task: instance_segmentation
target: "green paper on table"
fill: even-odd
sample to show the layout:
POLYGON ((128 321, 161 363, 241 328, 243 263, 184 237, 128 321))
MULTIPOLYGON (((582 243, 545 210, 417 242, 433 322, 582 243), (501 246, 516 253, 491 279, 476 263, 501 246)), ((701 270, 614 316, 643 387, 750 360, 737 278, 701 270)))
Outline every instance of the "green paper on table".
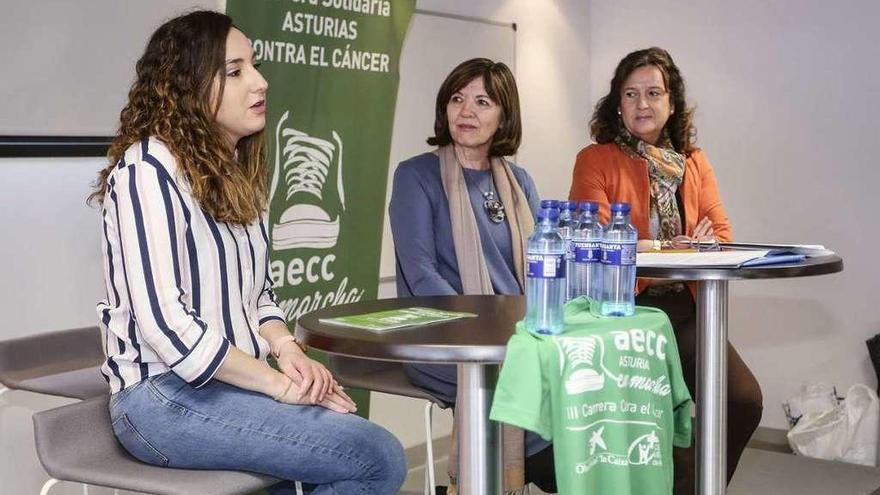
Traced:
POLYGON ((457 319, 477 316, 476 314, 463 312, 455 312, 423 307, 407 308, 333 318, 320 318, 320 323, 360 328, 372 331, 381 332, 408 327, 420 326, 457 319))

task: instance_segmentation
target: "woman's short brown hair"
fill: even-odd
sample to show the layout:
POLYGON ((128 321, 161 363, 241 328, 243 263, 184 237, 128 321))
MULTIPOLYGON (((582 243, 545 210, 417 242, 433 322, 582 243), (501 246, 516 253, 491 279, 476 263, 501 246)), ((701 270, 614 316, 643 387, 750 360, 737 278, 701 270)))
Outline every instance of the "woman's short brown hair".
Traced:
POLYGON ((618 112, 620 106, 622 86, 632 72, 641 67, 654 65, 661 72, 670 98, 672 107, 675 111, 668 119, 663 131, 668 136, 674 150, 687 155, 695 149, 694 145, 696 129, 693 123, 693 108, 687 106, 684 79, 669 53, 657 46, 628 53, 619 63, 610 85, 610 92, 597 102, 590 124, 591 135, 596 142, 601 144, 613 142, 624 128, 624 124, 618 112))
POLYGON ((446 108, 453 94, 461 90, 477 77, 482 77, 487 94, 493 101, 501 106, 501 116, 499 128, 493 136, 489 151, 489 156, 510 156, 515 154, 521 142, 521 122, 518 92, 514 77, 508 66, 501 62, 497 62, 484 58, 474 58, 459 64, 446 78, 441 86, 437 96, 435 113, 434 136, 427 138, 427 144, 434 146, 445 146, 452 142, 446 108))

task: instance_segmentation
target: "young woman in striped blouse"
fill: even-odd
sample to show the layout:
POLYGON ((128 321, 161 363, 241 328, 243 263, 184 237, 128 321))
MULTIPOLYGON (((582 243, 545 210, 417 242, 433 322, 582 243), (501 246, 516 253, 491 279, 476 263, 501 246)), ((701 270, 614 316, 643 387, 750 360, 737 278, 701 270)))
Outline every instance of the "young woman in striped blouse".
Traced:
POLYGON ((324 366, 308 358, 289 332, 273 295, 268 269, 268 237, 264 222, 268 202, 264 136, 267 84, 260 74, 247 38, 222 14, 200 10, 168 21, 154 33, 136 67, 136 77, 121 115, 119 131, 109 151, 110 164, 100 173, 92 198, 102 204, 105 298, 96 308, 106 334, 107 359, 102 369, 112 388, 110 411, 116 437, 131 454, 144 462, 169 467, 252 471, 315 485, 314 494, 395 494, 405 478, 405 461, 400 443, 388 431, 353 414, 355 406, 324 366), (265 362, 270 353, 277 358, 279 372, 265 362))

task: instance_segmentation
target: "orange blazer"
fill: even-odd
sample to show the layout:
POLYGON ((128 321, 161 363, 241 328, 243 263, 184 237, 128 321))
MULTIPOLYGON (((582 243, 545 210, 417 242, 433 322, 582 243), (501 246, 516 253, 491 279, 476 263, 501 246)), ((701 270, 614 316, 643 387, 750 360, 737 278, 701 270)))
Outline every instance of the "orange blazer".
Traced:
MULTIPOLYGON (((631 207, 631 221, 638 231, 639 239, 652 239, 649 226, 650 203, 648 166, 645 160, 630 157, 614 143, 589 145, 578 153, 575 163, 569 199, 581 201, 586 200, 598 202, 600 206, 599 215, 602 223, 607 223, 610 217, 610 202, 628 202, 631 207)), ((692 152, 686 160, 683 181, 679 188, 684 208, 685 223, 683 227, 686 235, 692 235, 697 223, 704 217, 710 217, 716 237, 720 242, 731 242, 733 238, 732 229, 721 200, 713 170, 700 149, 692 152)), ((639 280, 637 292, 644 288, 647 282, 639 280)))

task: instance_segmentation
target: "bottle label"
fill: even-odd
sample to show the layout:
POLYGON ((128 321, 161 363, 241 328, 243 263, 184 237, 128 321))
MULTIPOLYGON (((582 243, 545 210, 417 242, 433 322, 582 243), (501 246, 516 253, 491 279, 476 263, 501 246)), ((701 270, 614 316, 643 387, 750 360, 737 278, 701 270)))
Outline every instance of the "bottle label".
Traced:
POLYGON ((600 261, 601 251, 601 243, 598 241, 575 241, 573 240, 571 244, 572 257, 575 262, 585 263, 598 262, 600 261))
POLYGON ((601 243, 601 262, 604 264, 619 266, 628 266, 635 265, 636 261, 636 243, 608 242, 601 243))
POLYGON ((553 278, 557 279, 566 277, 565 268, 566 266, 564 254, 527 254, 527 261, 528 277, 533 278, 553 278))

